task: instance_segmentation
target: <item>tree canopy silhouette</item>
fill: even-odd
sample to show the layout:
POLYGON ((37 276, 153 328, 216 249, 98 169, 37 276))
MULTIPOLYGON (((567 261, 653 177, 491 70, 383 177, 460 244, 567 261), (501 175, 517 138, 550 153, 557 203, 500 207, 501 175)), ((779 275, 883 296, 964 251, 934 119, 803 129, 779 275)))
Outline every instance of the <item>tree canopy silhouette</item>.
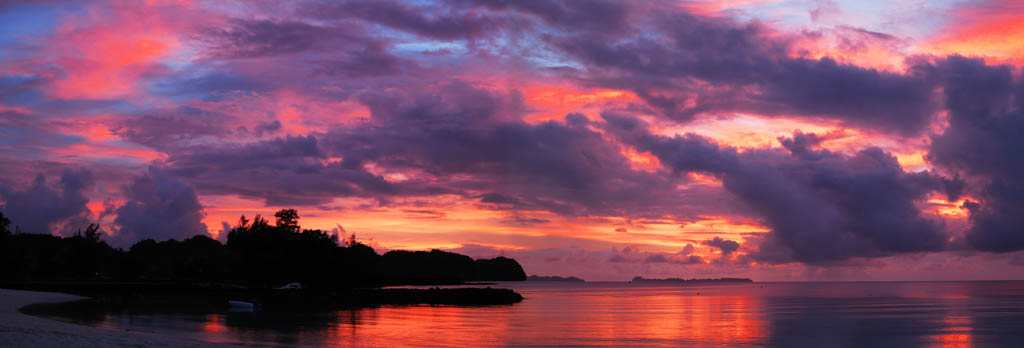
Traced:
POLYGON ((298 221, 299 217, 298 212, 294 209, 283 209, 275 213, 276 221, 276 227, 283 228, 294 231, 298 231, 299 227, 298 221))
POLYGON ((8 233, 7 227, 10 223, 0 212, 0 226, 3 232, 0 244, 0 281, 68 280, 95 280, 226 283, 262 288, 274 287, 293 282, 302 282, 305 286, 330 288, 417 284, 436 284, 472 281, 525 280, 525 273, 515 260, 502 257, 474 260, 466 256, 437 250, 426 252, 393 251, 380 255, 372 248, 356 241, 353 234, 341 245, 337 236, 321 230, 302 229, 296 209, 283 209, 274 214, 276 221, 273 226, 259 214, 250 221, 243 215, 228 233, 226 244, 205 236, 198 235, 181 241, 174 240, 158 241, 148 239, 137 242, 126 251, 113 248, 103 241, 99 225, 93 224, 67 238, 43 234, 8 233))
POLYGON ((0 212, 0 237, 4 237, 8 235, 10 235, 10 231, 8 229, 9 224, 10 226, 11 221, 4 216, 2 212, 0 212))

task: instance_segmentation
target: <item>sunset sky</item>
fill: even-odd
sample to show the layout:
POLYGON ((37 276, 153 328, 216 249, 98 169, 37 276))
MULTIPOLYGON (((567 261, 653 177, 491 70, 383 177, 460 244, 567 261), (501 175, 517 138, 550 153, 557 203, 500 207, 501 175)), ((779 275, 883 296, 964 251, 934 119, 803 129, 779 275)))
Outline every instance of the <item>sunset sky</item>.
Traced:
POLYGON ((112 246, 127 247, 139 239, 179 239, 201 233, 222 239, 241 214, 269 216, 279 208, 297 208, 303 226, 355 238, 379 250, 440 248, 478 257, 510 256, 522 263, 528 274, 578 276, 591 280, 624 280, 634 277, 751 277, 758 280, 1022 279, 1024 269, 1024 1, 484 1, 162 1, 0 1, 0 210, 23 232, 65 235, 98 221, 112 246))

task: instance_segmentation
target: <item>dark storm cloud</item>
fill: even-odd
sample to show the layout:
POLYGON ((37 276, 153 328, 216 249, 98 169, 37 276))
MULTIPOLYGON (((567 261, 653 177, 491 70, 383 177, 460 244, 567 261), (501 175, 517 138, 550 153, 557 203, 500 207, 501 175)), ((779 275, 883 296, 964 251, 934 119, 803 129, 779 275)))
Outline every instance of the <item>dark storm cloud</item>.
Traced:
POLYGON ((980 192, 983 202, 966 201, 964 205, 969 211, 972 225, 967 234, 967 241, 971 247, 981 250, 996 252, 1010 252, 1024 249, 1024 213, 1024 185, 1018 182, 1007 182, 1000 179, 992 179, 980 192))
POLYGON ((498 193, 487 193, 480 197, 480 202, 484 203, 501 204, 520 204, 519 200, 513 197, 505 195, 498 193))
POLYGON ((635 249, 635 247, 629 246, 619 249, 613 246, 611 250, 611 256, 605 261, 613 263, 633 263, 660 264, 691 265, 701 265, 706 264, 705 260, 697 255, 691 255, 693 249, 692 245, 688 245, 686 249, 677 253, 649 252, 635 249))
POLYGON ((390 168, 420 170, 436 178, 468 176, 466 181, 441 181, 454 191, 486 191, 485 203, 510 204, 547 210, 562 214, 634 214, 644 207, 654 208, 650 215, 667 212, 672 203, 679 203, 680 199, 671 194, 674 179, 633 169, 618 147, 606 141, 582 115, 569 115, 564 122, 548 122, 530 124, 520 121, 517 113, 523 108, 519 95, 496 93, 462 84, 441 86, 432 94, 411 97, 403 93, 375 94, 361 97, 371 110, 373 122, 363 126, 332 131, 325 139, 325 146, 341 154, 346 163, 372 162, 390 168), (632 208, 625 201, 638 205, 632 208))
POLYGON ((668 262, 668 258, 663 255, 659 254, 654 254, 646 257, 643 261, 645 263, 666 263, 668 262))
MULTIPOLYGON (((278 120, 274 120, 272 121, 263 123, 259 123, 256 127, 254 127, 253 133, 258 136, 261 136, 266 133, 273 133, 277 132, 281 130, 282 126, 281 122, 278 120)), ((243 130, 244 133, 244 127, 243 130)))
MULTIPOLYGON (((419 71, 421 61, 391 52, 394 38, 372 28, 367 22, 439 40, 471 39, 512 40, 504 48, 470 45, 469 51, 489 55, 529 47, 527 55, 539 54, 580 68, 565 69, 567 76, 588 84, 634 91, 652 110, 684 122, 704 112, 735 111, 772 115, 836 119, 844 124, 906 135, 922 132, 935 112, 932 81, 915 74, 900 74, 843 64, 828 58, 814 59, 799 58, 793 42, 805 38, 776 32, 766 24, 690 14, 670 2, 631 3, 612 1, 483 1, 455 0, 444 3, 350 2, 314 2, 298 6, 290 20, 233 20, 226 29, 207 30, 199 39, 209 44, 211 54, 224 58, 258 58, 303 53, 294 69, 309 69, 310 76, 336 76, 362 80, 374 77, 401 75, 402 89, 419 80, 436 81, 429 71, 419 71), (512 37, 502 36, 514 31, 512 37)), ((864 40, 893 41, 892 37, 853 28, 843 29, 864 40)), ((370 83, 387 83, 378 79, 370 83)))
POLYGON ((52 186, 46 183, 46 179, 42 173, 38 174, 29 186, 24 191, 19 191, 12 188, 5 183, 0 183, 0 196, 3 200, 2 212, 12 221, 12 229, 16 228, 25 233, 47 234, 57 232, 65 232, 86 226, 92 219, 91 213, 86 206, 89 200, 86 196, 87 192, 94 184, 93 174, 89 170, 65 169, 61 175, 59 183, 52 186))
POLYGON ((940 223, 924 217, 914 204, 931 192, 944 189, 942 178, 930 173, 905 173, 892 155, 876 148, 865 149, 849 156, 820 150, 811 156, 771 149, 750 150, 740 153, 733 148, 721 146, 706 138, 691 134, 667 137, 650 134, 644 125, 635 120, 606 114, 609 129, 625 142, 656 155, 663 164, 679 172, 704 172, 721 177, 725 188, 754 210, 772 230, 754 257, 767 262, 795 262, 822 263, 843 260, 855 257, 878 257, 901 253, 942 250, 945 246, 946 236, 940 223))
POLYGON ((667 10, 651 14, 643 35, 634 35, 624 40, 605 40, 586 34, 547 37, 547 42, 583 64, 584 79, 594 84, 633 90, 652 107, 677 120, 686 121, 706 111, 746 111, 769 115, 798 115, 836 119, 846 124, 909 135, 921 132, 933 117, 932 84, 919 76, 891 73, 839 63, 829 58, 813 59, 791 57, 791 39, 775 34, 765 25, 755 22, 741 24, 728 19, 703 17, 675 10, 667 10))
POLYGON ((440 40, 470 39, 483 36, 501 28, 505 25, 506 18, 492 16, 478 11, 461 11, 454 9, 389 1, 342 1, 340 2, 320 2, 307 6, 304 12, 314 17, 327 20, 335 20, 349 18, 356 18, 400 30, 409 32, 429 38, 440 40))
POLYGON ((110 128, 112 132, 127 140, 162 151, 169 152, 188 146, 200 137, 221 137, 230 131, 228 123, 234 120, 225 116, 211 114, 187 107, 166 111, 162 111, 127 119, 110 128))
POLYGON ((335 128, 320 134, 240 144, 213 143, 193 146, 172 153, 163 164, 167 172, 192 184, 203 194, 234 194, 265 199, 270 204, 322 204, 339 197, 367 197, 387 200, 391 197, 455 194, 479 199, 487 207, 501 210, 540 209, 566 215, 684 216, 694 196, 703 192, 679 193, 675 185, 687 180, 634 169, 617 144, 611 143, 581 115, 571 115, 563 122, 526 123, 521 120, 522 100, 518 93, 503 93, 458 82, 431 87, 419 92, 414 89, 379 91, 359 95, 359 99, 371 109, 371 119, 335 128), (400 173, 406 177, 401 180, 387 180, 382 172, 400 173))
POLYGON ((933 137, 928 159, 937 164, 971 173, 1009 178, 1018 177, 1024 172, 1024 162, 1015 159, 1024 148, 1020 135, 1024 127, 1024 119, 1022 115, 1024 104, 1024 86, 1019 82, 1015 83, 1010 66, 988 66, 981 60, 954 56, 940 61, 934 65, 918 66, 919 69, 934 69, 930 72, 943 86, 946 107, 949 111, 949 127, 940 135, 933 137))
POLYGON ((634 248, 631 246, 627 246, 621 249, 621 250, 613 246, 611 249, 611 256, 605 261, 612 263, 635 263, 645 261, 647 258, 643 256, 647 253, 641 252, 634 252, 634 248))
POLYGON ((712 239, 703 241, 702 244, 713 247, 717 248, 721 251, 723 256, 727 256, 738 250, 740 245, 735 241, 723 239, 719 237, 715 237, 712 239))
POLYGON ((268 57, 298 53, 318 48, 326 48, 328 42, 335 42, 346 37, 345 31, 332 28, 313 25, 304 22, 292 21, 250 20, 234 19, 226 26, 210 29, 199 38, 208 46, 207 52, 215 58, 251 58, 268 57))
POLYGON ((942 134, 934 136, 927 159, 934 164, 963 174, 974 184, 973 195, 981 202, 969 202, 964 205, 969 209, 972 225, 967 234, 967 242, 971 247, 986 251, 1005 252, 1024 249, 1024 181, 1024 163, 1020 156, 1024 150, 1024 81, 1014 79, 1011 66, 987 66, 983 60, 953 56, 930 63, 923 63, 916 67, 936 78, 943 87, 946 107, 949 111, 949 125, 942 134))
POLYGON ((701 265, 707 263, 703 258, 697 255, 690 255, 686 256, 680 255, 674 258, 669 259, 669 263, 684 265, 701 265))
POLYGON ((376 43, 371 43, 360 49, 351 50, 329 60, 322 61, 319 72, 330 75, 340 75, 355 78, 396 74, 404 69, 408 70, 416 66, 415 62, 401 58, 388 52, 382 44, 376 43))
MULTIPOLYGON (((313 68, 308 76, 327 75, 339 75, 355 78, 362 78, 393 74, 416 67, 416 62, 389 53, 389 39, 374 36, 365 28, 350 22, 342 22, 329 25, 310 24, 305 21, 234 20, 223 28, 210 29, 195 38, 202 43, 208 56, 217 59, 272 59, 283 64, 297 64, 313 68)), ((227 84, 240 90, 252 90, 270 82, 245 81, 245 85, 227 84), (255 87, 246 86, 255 83, 255 87)), ((192 81, 211 91, 221 86, 204 80, 192 81)), ((358 6, 378 6, 382 3, 363 3, 358 6)), ((225 75, 230 81, 233 75, 225 75)))
POLYGON ((820 144, 826 140, 826 136, 822 136, 812 133, 804 133, 798 130, 796 130, 791 138, 779 137, 778 139, 781 145, 788 150, 795 156, 805 159, 814 160, 818 160, 830 153, 826 150, 815 150, 820 144))
POLYGON ((671 254, 651 254, 642 261, 645 263, 665 263, 681 265, 701 265, 707 263, 704 259, 699 256, 695 255, 671 254))
POLYGON ((202 206, 199 202, 194 190, 186 184, 170 177, 156 167, 150 167, 146 173, 138 177, 123 189, 127 201, 115 210, 116 216, 114 223, 120 228, 113 238, 114 244, 126 246, 143 239, 153 239, 159 241, 170 239, 181 240, 196 235, 208 235, 207 228, 202 222, 204 215, 202 206))
POLYGON ((628 4, 623 2, 597 0, 575 1, 558 1, 536 0, 517 1, 495 0, 483 0, 469 1, 455 0, 451 3, 458 4, 475 3, 494 10, 512 10, 541 18, 549 25, 562 29, 572 31, 607 32, 620 32, 628 26, 627 19, 631 9, 629 5, 636 6, 643 5, 639 3, 628 4))
POLYGON ((220 145, 198 146, 169 157, 165 164, 167 171, 192 183, 202 192, 208 194, 238 194, 243 196, 264 198, 268 204, 287 205, 293 204, 306 205, 327 203, 335 197, 393 193, 398 189, 379 176, 369 173, 359 166, 349 167, 340 162, 329 162, 326 153, 321 149, 317 139, 312 136, 287 137, 241 145, 220 145))

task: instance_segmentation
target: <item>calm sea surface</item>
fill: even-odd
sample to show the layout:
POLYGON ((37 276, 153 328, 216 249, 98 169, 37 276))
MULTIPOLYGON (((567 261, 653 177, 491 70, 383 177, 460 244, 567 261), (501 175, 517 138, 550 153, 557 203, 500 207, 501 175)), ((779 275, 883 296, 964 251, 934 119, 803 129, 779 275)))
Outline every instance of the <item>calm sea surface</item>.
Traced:
POLYGON ((442 306, 402 306, 340 311, 315 315, 287 315, 263 313, 181 314, 109 313, 74 313, 55 318, 101 327, 185 335, 201 341, 241 343, 262 346, 393 347, 745 347, 779 346, 790 347, 1024 347, 1024 282, 878 282, 856 283, 764 283, 696 286, 680 285, 607 283, 522 282, 498 284, 519 291, 527 299, 516 305, 472 307, 442 306))

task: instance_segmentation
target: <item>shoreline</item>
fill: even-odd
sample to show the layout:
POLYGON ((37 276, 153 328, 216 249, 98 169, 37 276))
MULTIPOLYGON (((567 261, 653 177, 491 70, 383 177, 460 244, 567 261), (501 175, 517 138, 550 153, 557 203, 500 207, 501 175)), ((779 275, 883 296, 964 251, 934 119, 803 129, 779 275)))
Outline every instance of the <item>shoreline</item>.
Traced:
POLYGON ((125 331, 114 329, 92 327, 37 317, 22 313, 20 309, 28 305, 46 303, 59 303, 80 300, 86 297, 62 293, 4 289, 0 289, 0 347, 55 347, 88 348, 147 347, 170 348, 242 347, 246 346, 196 341, 156 333, 125 331))

